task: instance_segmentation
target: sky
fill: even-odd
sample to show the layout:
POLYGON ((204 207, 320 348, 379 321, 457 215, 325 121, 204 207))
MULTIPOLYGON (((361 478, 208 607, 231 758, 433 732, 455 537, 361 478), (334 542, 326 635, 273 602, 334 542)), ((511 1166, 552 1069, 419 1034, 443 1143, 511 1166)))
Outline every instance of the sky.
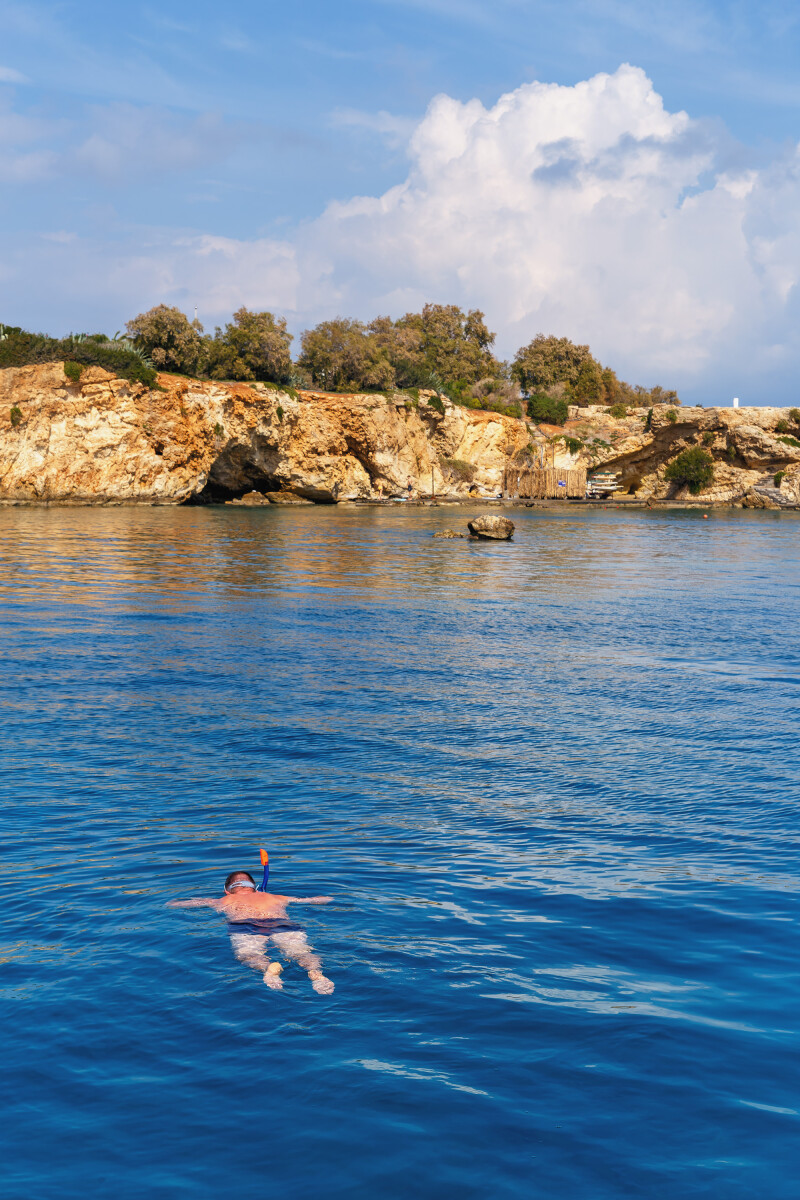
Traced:
POLYGON ((400 315, 429 301, 483 309, 503 358, 541 332, 571 337, 632 383, 676 387, 685 403, 800 404, 800 5, 783 0, 546 0, 339 0, 338 4, 276 0, 108 5, 91 0, 0 2, 0 322, 53 333, 120 330, 127 319, 157 303, 176 304, 212 331, 242 305, 284 315, 294 335, 330 316, 400 315))

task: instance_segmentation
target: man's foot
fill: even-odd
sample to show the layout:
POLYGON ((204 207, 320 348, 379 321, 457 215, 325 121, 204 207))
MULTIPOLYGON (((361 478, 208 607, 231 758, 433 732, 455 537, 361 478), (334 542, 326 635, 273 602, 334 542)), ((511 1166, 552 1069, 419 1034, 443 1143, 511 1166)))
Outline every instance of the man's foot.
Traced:
POLYGON ((282 965, 277 962, 271 962, 263 976, 264 982, 267 986, 275 990, 282 990, 283 986, 280 976, 283 969, 282 965))
POLYGON ((330 994, 334 991, 334 983, 326 977, 318 970, 312 970, 308 976, 312 984, 313 989, 319 994, 325 995, 330 994))

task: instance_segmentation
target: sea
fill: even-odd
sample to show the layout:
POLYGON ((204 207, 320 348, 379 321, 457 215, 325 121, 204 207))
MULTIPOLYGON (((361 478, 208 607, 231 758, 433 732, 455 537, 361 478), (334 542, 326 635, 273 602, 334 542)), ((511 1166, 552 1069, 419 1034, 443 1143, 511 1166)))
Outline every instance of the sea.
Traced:
POLYGON ((552 1200, 795 1200, 800 1193, 799 744, 800 513, 515 508, 513 542, 434 539, 482 510, 377 506, 0 509, 0 837, 2 845, 0 1178, 4 1200, 266 1200, 552 1200), (281 992, 234 956, 224 921, 211 908, 169 909, 170 899, 220 896, 226 874, 242 868, 260 878, 259 847, 269 850, 271 889, 290 896, 332 896, 329 905, 291 908, 336 990, 319 996, 298 964, 286 961, 281 992))

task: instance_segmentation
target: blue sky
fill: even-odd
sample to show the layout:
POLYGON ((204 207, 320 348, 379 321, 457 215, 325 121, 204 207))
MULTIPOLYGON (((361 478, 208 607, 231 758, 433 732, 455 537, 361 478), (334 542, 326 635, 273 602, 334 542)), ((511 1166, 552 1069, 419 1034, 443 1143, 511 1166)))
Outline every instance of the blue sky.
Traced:
POLYGON ((55 332, 93 328, 115 331, 131 315, 158 301, 180 304, 212 326, 239 304, 284 310, 294 331, 338 311, 363 317, 448 298, 485 309, 504 355, 542 328, 583 340, 633 381, 678 384, 686 398, 723 399, 728 390, 794 404, 796 287, 800 274, 796 148, 800 135, 800 7, 786 2, 698 3, 682 2, 470 0, 188 4, 9 3, 0 2, 0 320, 55 332), (545 169, 571 189, 565 211, 545 187, 545 169), (525 91, 534 82, 563 85, 557 95, 525 91), (614 131, 613 145, 596 128, 597 118, 614 131), (582 86, 598 76, 612 77, 613 86, 582 86), (583 238, 584 271, 572 250, 583 238), (618 76, 620 64, 631 64, 639 74, 618 76), (510 95, 515 116, 497 103, 510 95), (526 162, 517 179, 509 163, 526 162), (531 174, 540 190, 524 191, 531 174))

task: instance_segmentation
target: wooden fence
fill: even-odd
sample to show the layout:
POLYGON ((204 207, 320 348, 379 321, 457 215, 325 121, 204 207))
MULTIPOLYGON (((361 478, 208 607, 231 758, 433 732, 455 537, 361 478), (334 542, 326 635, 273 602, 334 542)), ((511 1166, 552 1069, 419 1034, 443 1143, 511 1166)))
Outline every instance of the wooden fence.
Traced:
POLYGON ((515 468, 509 468, 504 472, 503 494, 511 498, 583 498, 586 493, 586 469, 561 469, 544 467, 520 470, 515 468))

